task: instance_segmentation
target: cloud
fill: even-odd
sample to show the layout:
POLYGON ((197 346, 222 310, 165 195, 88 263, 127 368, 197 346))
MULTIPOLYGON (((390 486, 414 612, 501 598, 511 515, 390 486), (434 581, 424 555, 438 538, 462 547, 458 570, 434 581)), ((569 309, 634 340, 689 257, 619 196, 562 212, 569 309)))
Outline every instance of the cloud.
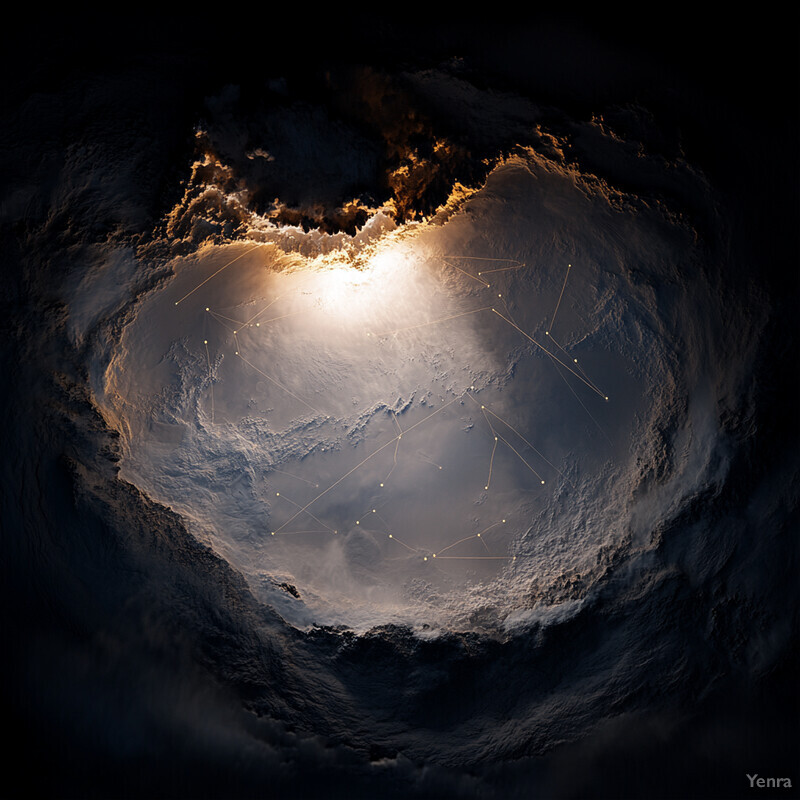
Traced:
POLYGON ((206 112, 197 136, 197 156, 182 200, 170 215, 170 235, 195 241, 216 240, 241 232, 249 211, 280 226, 353 234, 381 208, 400 223, 451 211, 482 183, 496 160, 516 144, 542 140, 536 124, 541 114, 529 101, 511 94, 501 94, 471 85, 453 65, 438 70, 393 74, 367 67, 329 69, 313 94, 285 85, 282 93, 247 101, 235 85, 206 100, 206 112))

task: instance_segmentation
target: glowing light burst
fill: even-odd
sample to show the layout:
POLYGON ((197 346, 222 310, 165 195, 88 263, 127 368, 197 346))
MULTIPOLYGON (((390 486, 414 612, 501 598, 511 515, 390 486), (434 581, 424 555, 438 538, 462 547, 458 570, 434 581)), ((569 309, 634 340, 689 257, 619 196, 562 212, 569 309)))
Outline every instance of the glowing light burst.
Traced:
POLYGON ((340 324, 353 325, 374 320, 379 313, 388 309, 407 308, 410 304, 408 300, 416 289, 418 259, 409 248, 381 249, 360 265, 355 266, 340 259, 328 257, 310 260, 301 273, 304 292, 309 293, 315 298, 315 306, 329 315, 338 315, 340 324))

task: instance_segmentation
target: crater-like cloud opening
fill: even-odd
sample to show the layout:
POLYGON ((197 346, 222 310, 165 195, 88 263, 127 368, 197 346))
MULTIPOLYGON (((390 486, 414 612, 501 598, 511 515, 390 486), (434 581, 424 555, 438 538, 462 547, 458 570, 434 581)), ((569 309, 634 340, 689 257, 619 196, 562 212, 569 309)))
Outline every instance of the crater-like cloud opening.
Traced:
POLYGON ((691 269, 697 258, 691 229, 674 218, 529 150, 501 162, 481 188, 444 219, 397 226, 378 212, 356 236, 310 232, 252 221, 249 239, 204 247, 169 264, 172 276, 136 304, 102 381, 103 406, 127 433, 122 476, 188 518, 192 531, 244 573, 255 593, 295 625, 332 624, 364 629, 393 620, 420 627, 508 627, 541 617, 553 603, 576 611, 619 549, 648 547, 650 531, 636 522, 655 503, 664 513, 711 478, 715 431, 714 399, 692 374, 695 364, 678 361, 687 317, 707 308, 707 289, 691 269), (677 425, 674 441, 665 442, 659 431, 677 425))
POLYGON ((572 23, 426 21, 393 9, 383 28, 375 11, 288 23, 238 12, 230 26, 202 15, 134 19, 105 32, 49 17, 17 35, 2 134, 6 188, 0 207, 4 260, 2 564, 9 783, 44 797, 259 797, 334 798, 733 797, 753 791, 745 775, 792 776, 797 740, 797 454, 792 441, 796 241, 795 116, 783 113, 796 75, 789 46, 747 63, 735 57, 741 38, 666 17, 647 39, 603 10, 597 38, 572 23), (770 110, 768 147, 753 124, 748 108, 770 110))

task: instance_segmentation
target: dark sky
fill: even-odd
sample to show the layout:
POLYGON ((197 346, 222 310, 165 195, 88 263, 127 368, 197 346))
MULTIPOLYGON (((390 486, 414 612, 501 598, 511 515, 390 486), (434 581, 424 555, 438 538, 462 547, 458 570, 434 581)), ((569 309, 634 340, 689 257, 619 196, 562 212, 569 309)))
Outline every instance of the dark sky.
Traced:
POLYGON ((777 206, 788 207, 786 221, 797 219, 798 49, 796 26, 766 15, 735 13, 697 15, 689 5, 631 11, 540 12, 509 16, 504 11, 489 19, 410 8, 391 13, 360 7, 352 11, 237 7, 233 13, 188 12, 87 15, 60 12, 20 21, 4 48, 7 109, 32 92, 54 90, 71 76, 141 69, 160 73, 152 94, 168 96, 172 105, 192 125, 203 98, 229 84, 262 86, 267 77, 290 76, 294 87, 313 95, 321 72, 330 64, 367 64, 385 68, 432 66, 454 55, 463 57, 470 68, 494 86, 528 94, 536 103, 553 104, 578 117, 618 104, 638 102, 654 112, 669 135, 676 128, 689 160, 702 166, 721 187, 744 193, 769 185, 777 206))

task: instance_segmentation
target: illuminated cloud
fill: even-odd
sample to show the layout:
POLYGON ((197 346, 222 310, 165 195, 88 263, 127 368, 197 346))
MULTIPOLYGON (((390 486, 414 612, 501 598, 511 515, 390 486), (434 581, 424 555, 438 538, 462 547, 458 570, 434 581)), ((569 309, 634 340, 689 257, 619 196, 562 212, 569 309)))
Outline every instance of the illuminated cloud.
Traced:
MULTIPOLYGON (((192 520, 193 529, 247 576, 254 591, 299 627, 323 621, 366 629, 385 620, 435 626, 517 628, 570 617, 606 573, 600 553, 622 547, 642 508, 665 502, 635 466, 652 443, 649 430, 675 413, 676 383, 663 358, 647 369, 639 356, 665 347, 665 325, 627 267, 633 261, 655 276, 670 258, 688 258, 695 231, 604 182, 528 145, 497 161, 480 185, 451 184, 447 200, 429 220, 400 222, 386 209, 374 212, 354 234, 282 224, 247 207, 248 193, 235 194, 231 171, 206 155, 203 169, 249 215, 239 241, 208 245, 171 263, 174 279, 138 305, 104 379, 109 415, 126 420, 124 476, 192 520), (627 245, 619 247, 616 230, 627 230, 627 245), (280 584, 294 585, 298 594, 287 597, 280 584), (629 508, 631 492, 643 498, 629 508)), ((673 488, 693 485, 710 466, 701 455, 676 471, 673 488)), ((411 170, 394 172, 399 184, 419 185, 411 170)), ((172 218, 191 217, 191 202, 172 218)))

